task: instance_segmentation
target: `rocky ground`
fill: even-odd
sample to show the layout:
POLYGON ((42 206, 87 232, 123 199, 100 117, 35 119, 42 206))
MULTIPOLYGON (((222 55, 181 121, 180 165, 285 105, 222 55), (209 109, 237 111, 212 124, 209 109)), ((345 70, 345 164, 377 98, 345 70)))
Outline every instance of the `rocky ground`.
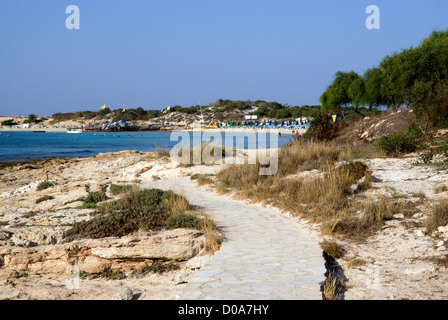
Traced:
MULTIPOLYGON (((111 201, 118 198, 109 192, 110 184, 140 184, 143 172, 148 180, 159 179, 177 175, 192 175, 190 168, 183 169, 165 159, 155 160, 153 153, 125 152, 103 154, 87 159, 56 159, 3 167, 0 173, 0 260, 0 299, 105 299, 120 298, 126 292, 126 288, 131 288, 133 297, 141 299, 174 299, 197 268, 204 264, 209 256, 203 250, 205 239, 201 232, 189 229, 177 229, 154 233, 140 233, 121 238, 109 238, 64 242, 63 233, 75 222, 90 219, 94 210, 78 208, 84 203, 76 200, 96 191, 104 191, 111 201), (174 261, 175 268, 162 274, 148 272, 144 274, 130 275, 149 261, 174 261), (36 186, 47 179, 55 185, 39 191, 36 186), (117 275, 113 271, 119 269, 129 277, 117 280, 110 280, 117 275), (106 275, 103 277, 77 277, 80 271, 82 275, 106 275), (44 196, 50 199, 36 203, 44 196)), ((198 168, 195 173, 202 170, 198 168)))
POLYGON ((427 234, 424 222, 428 216, 431 206, 439 199, 447 198, 447 191, 436 192, 436 187, 448 183, 448 174, 446 170, 440 171, 431 165, 416 165, 417 158, 414 154, 401 159, 393 158, 373 159, 366 161, 376 179, 372 189, 366 194, 377 198, 380 194, 388 194, 409 204, 411 209, 406 212, 396 214, 393 219, 387 221, 379 232, 365 241, 359 242, 342 242, 347 253, 345 257, 338 261, 342 267, 348 280, 347 285, 348 289, 345 293, 345 299, 406 299, 419 300, 446 299, 448 295, 447 281, 448 251, 448 226, 442 226, 436 231, 431 234, 427 234))
MULTIPOLYGON (((80 209, 81 202, 76 200, 94 191, 105 191, 111 201, 117 197, 109 192, 110 184, 143 184, 149 181, 170 179, 200 173, 217 173, 222 166, 179 166, 171 162, 168 157, 158 159, 154 154, 127 151, 111 154, 103 154, 85 159, 56 159, 3 167, 0 172, 0 299, 176 299, 196 270, 205 264, 209 256, 203 252, 203 235, 190 229, 179 229, 154 233, 139 233, 119 239, 113 238, 64 242, 62 235, 74 222, 89 219, 94 209, 80 209), (162 274, 150 273, 130 276, 132 272, 142 266, 143 262, 156 259, 176 261, 177 268, 162 274), (97 274, 118 269, 123 270, 127 277, 113 280, 114 275, 107 277, 76 277, 79 271, 83 274, 97 274), (37 192, 38 182, 48 180, 55 184, 51 187, 37 192), (44 196, 53 197, 36 204, 36 200, 44 196)), ((448 295, 446 282, 448 227, 442 227, 434 234, 427 234, 424 228, 424 221, 434 200, 447 196, 447 191, 436 193, 435 187, 448 181, 447 171, 437 171, 432 165, 415 165, 415 154, 406 158, 392 159, 383 158, 366 160, 376 179, 372 189, 367 192, 374 196, 385 192, 415 205, 412 215, 403 213, 386 222, 381 231, 364 241, 346 241, 338 238, 347 253, 336 262, 341 266, 347 281, 344 299, 445 299, 448 295)))

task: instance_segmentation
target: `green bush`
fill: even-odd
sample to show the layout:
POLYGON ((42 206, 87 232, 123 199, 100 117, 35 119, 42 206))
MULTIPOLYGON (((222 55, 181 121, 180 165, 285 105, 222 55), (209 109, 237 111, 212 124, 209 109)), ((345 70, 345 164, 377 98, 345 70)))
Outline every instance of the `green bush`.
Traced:
POLYGON ((49 195, 38 198, 35 202, 37 204, 41 202, 54 199, 54 197, 52 196, 47 196, 49 195))
POLYGON ((109 190, 112 194, 116 195, 120 194, 125 193, 132 190, 132 189, 138 187, 135 185, 121 185, 111 184, 109 190))
POLYGON ((39 183, 37 187, 37 191, 39 191, 44 190, 53 186, 54 184, 53 182, 47 181, 43 181, 39 183))
POLYGON ((146 262, 141 266, 132 272, 132 276, 137 277, 145 276, 146 275, 151 272, 154 273, 161 274, 175 270, 179 270, 180 269, 179 265, 176 264, 171 261, 167 262, 168 263, 159 261, 156 260, 149 264, 146 262))
POLYGON ((379 148, 387 154, 385 155, 395 155, 412 152, 416 150, 418 145, 414 136, 412 135, 406 135, 402 133, 393 133, 384 136, 380 138, 375 142, 378 148, 379 148))
POLYGON ((168 218, 166 227, 167 229, 184 228, 194 228, 199 229, 201 228, 200 221, 198 218, 192 215, 187 214, 183 214, 183 215, 176 216, 172 216, 168 218))
POLYGON ((170 191, 164 191, 157 189, 145 189, 141 190, 133 190, 124 195, 123 198, 101 206, 96 210, 97 216, 89 221, 76 222, 63 236, 70 241, 79 238, 99 238, 111 236, 120 237, 141 230, 157 230, 166 226, 168 220, 175 210, 178 210, 180 202, 187 201, 182 197, 170 191))
POLYGON ((93 192, 89 194, 84 200, 85 203, 98 203, 107 200, 107 196, 102 192, 93 192))
POLYGON ((432 232, 437 230, 439 226, 444 226, 448 224, 448 202, 446 199, 442 199, 435 203, 429 215, 425 222, 425 225, 427 229, 428 233, 433 233, 432 232))
POLYGON ((17 123, 15 123, 13 119, 7 119, 9 120, 2 121, 1 124, 3 126, 8 126, 17 125, 17 123))
MULTIPOLYGON (((94 192, 89 194, 87 197, 82 197, 75 200, 76 201, 82 201, 83 203, 82 205, 77 208, 84 209, 97 208, 97 203, 102 202, 108 199, 108 197, 102 192, 94 192)), ((71 201, 69 202, 73 202, 75 201, 71 201)))

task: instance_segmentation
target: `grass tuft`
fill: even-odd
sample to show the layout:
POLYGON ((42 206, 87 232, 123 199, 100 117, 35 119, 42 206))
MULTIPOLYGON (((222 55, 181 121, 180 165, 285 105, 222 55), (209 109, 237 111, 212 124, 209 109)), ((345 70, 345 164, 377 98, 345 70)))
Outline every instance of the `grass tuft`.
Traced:
POLYGON ((448 225, 448 202, 446 199, 442 199, 437 202, 433 207, 430 212, 427 219, 426 220, 425 224, 428 233, 432 233, 432 232, 437 230, 439 226, 444 226, 448 225))
POLYGON ((35 203, 37 204, 41 202, 54 199, 54 198, 55 197, 51 196, 46 195, 46 196, 41 197, 36 200, 35 203))
POLYGON ((43 181, 39 183, 37 187, 37 191, 41 191, 49 188, 55 185, 53 184, 55 183, 48 181, 43 181))

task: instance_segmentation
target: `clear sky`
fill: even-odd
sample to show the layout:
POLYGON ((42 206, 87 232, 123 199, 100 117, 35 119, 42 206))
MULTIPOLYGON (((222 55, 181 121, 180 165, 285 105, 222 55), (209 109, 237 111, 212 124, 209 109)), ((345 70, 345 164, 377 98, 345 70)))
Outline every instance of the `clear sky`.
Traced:
POLYGON ((291 105, 317 104, 320 95, 330 83, 335 72, 353 70, 360 73, 377 64, 386 55, 412 45, 417 45, 434 30, 448 28, 448 0, 442 0, 187 0, 0 0, 0 115, 26 115, 33 113, 46 117, 57 112, 96 110, 103 104, 110 108, 130 108, 159 109, 167 106, 180 105, 187 107, 200 103, 204 105, 219 99, 276 101, 291 105), (377 5, 380 10, 380 30, 368 30, 364 24, 368 16, 365 12, 368 5, 377 5), (77 5, 80 11, 80 30, 66 29, 66 8, 70 5, 77 5))

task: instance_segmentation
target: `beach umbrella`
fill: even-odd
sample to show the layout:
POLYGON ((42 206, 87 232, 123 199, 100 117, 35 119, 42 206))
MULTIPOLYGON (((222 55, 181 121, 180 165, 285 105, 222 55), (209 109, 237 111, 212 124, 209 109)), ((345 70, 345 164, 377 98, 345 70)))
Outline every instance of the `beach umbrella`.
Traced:
POLYGON ((107 108, 105 107, 107 106, 103 105, 99 107, 102 109, 107 108))

